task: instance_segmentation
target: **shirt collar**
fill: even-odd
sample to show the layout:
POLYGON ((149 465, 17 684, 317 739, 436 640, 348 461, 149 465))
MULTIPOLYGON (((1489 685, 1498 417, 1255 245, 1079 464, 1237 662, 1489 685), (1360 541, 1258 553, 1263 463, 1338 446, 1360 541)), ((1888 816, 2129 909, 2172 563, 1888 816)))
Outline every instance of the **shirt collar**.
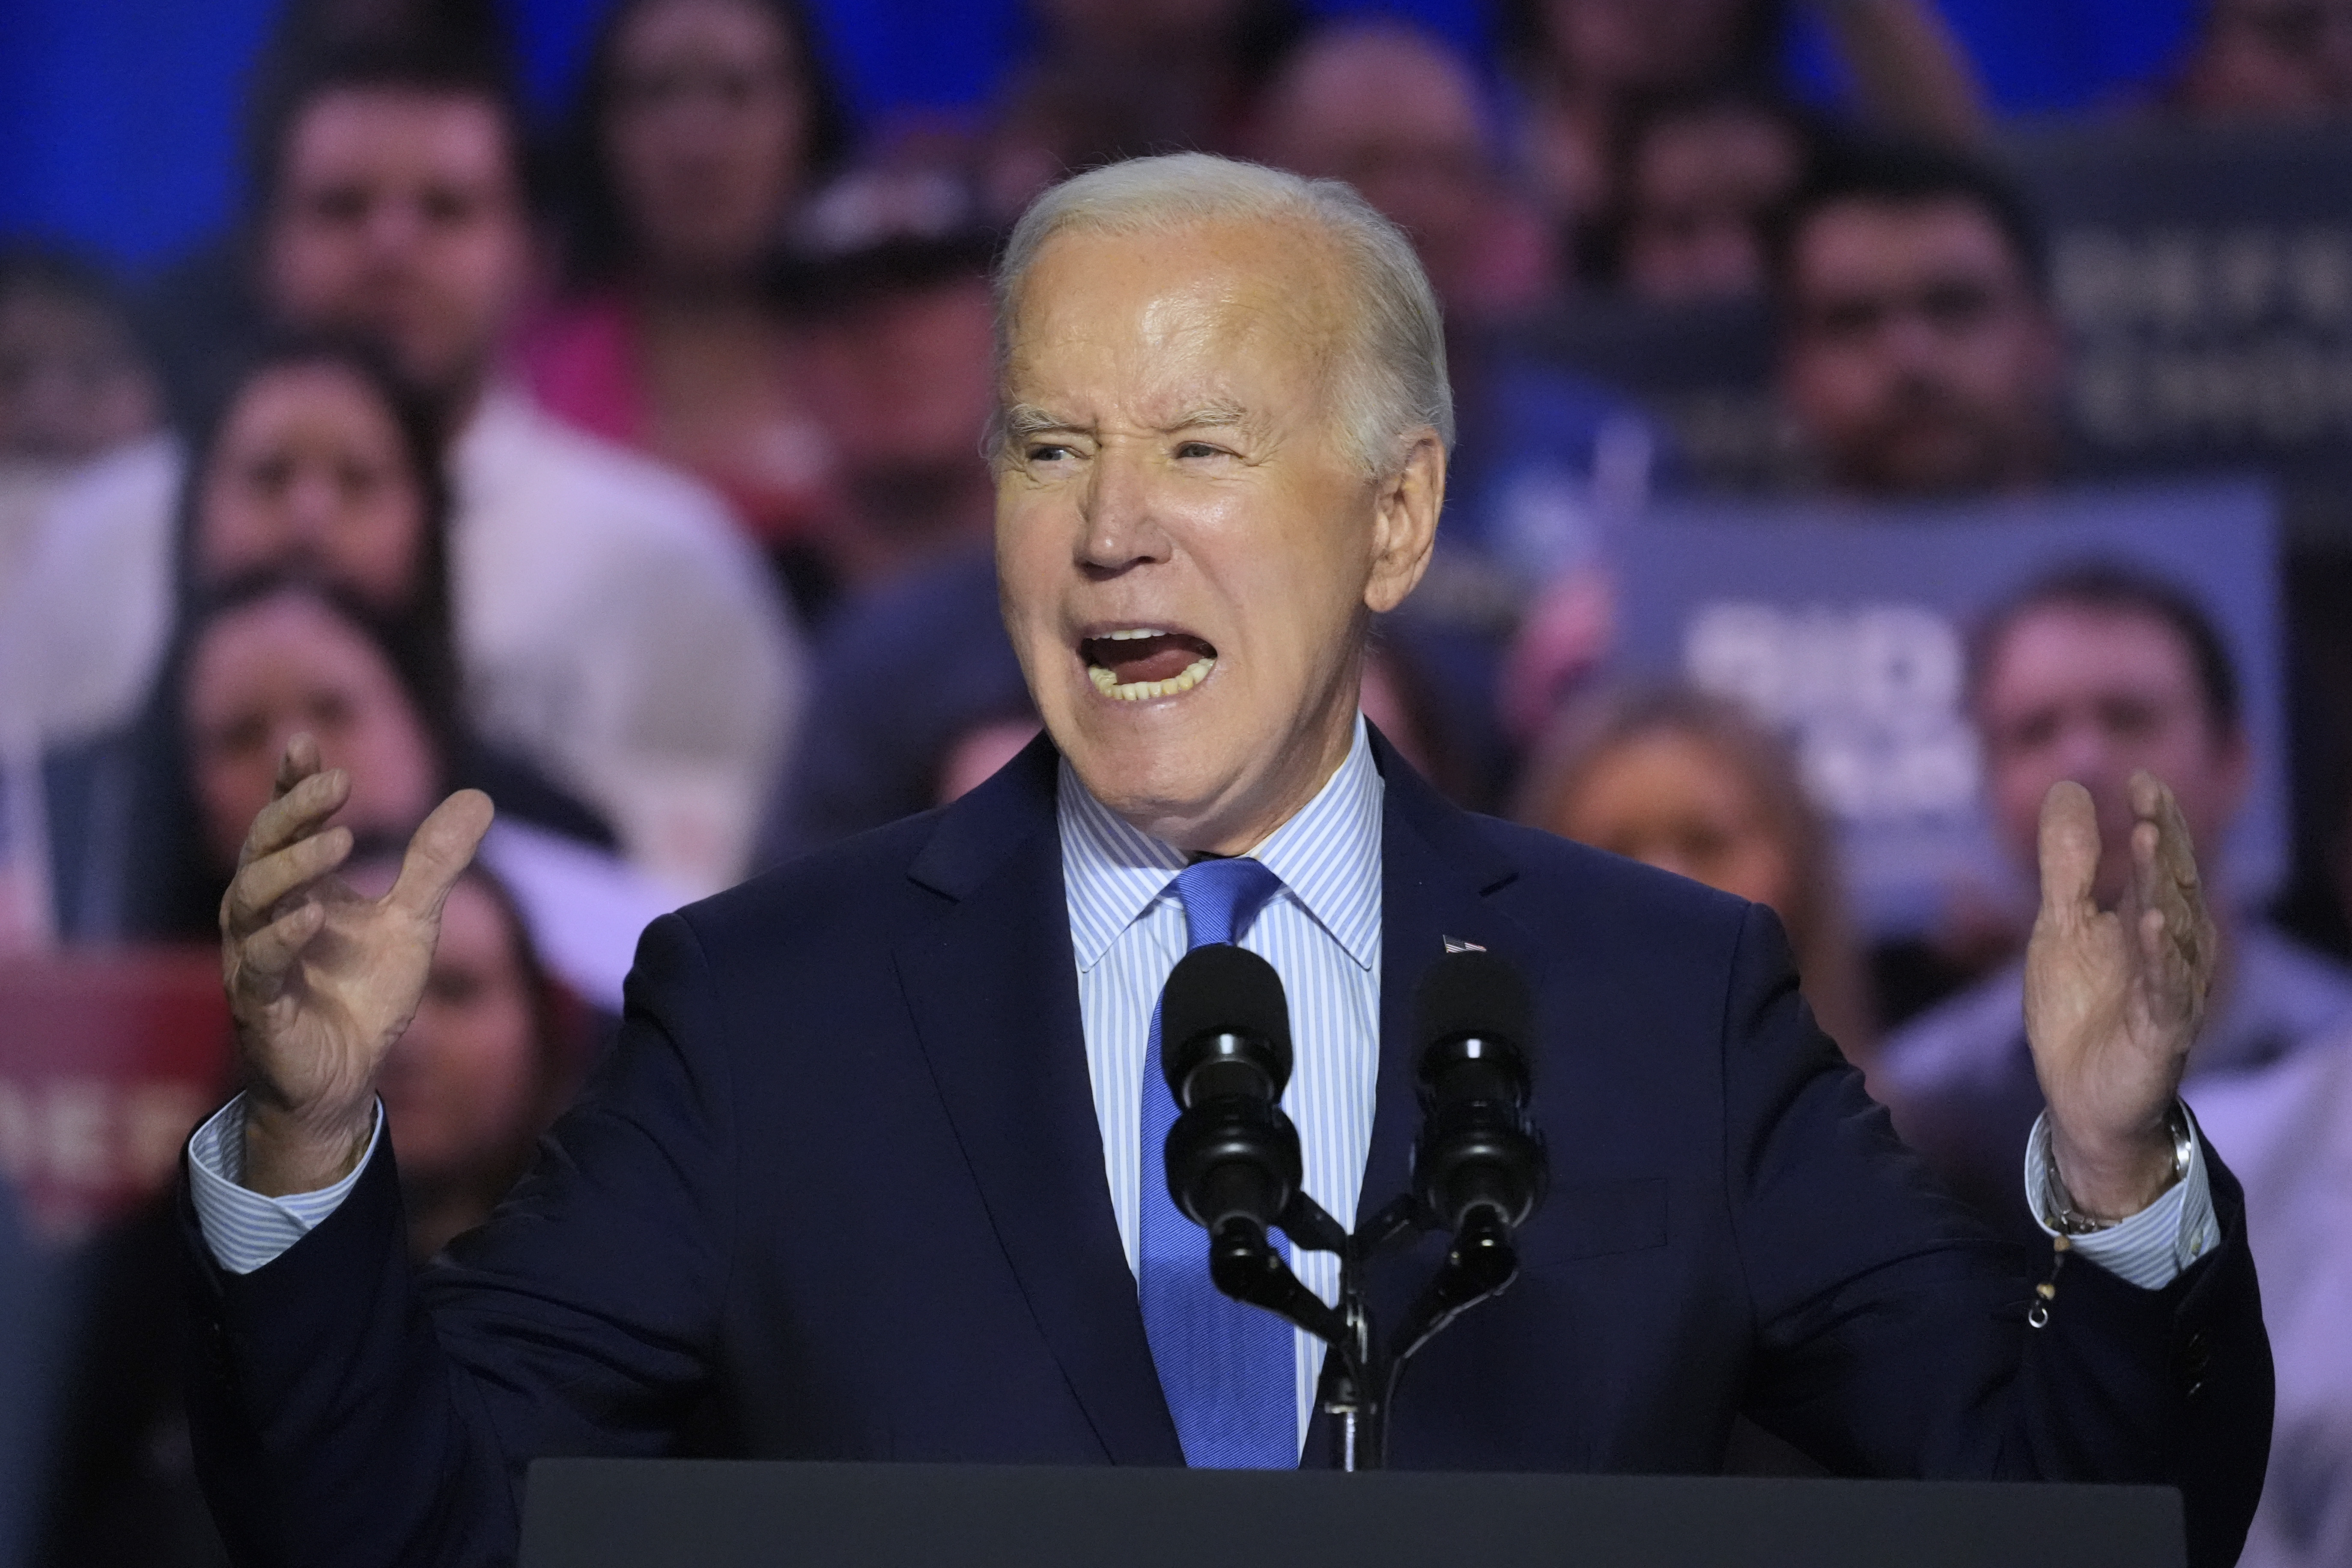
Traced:
MULTIPOLYGON (((1384 784, 1371 758, 1366 725, 1360 713, 1348 755, 1311 801, 1249 853, 1276 873, 1299 905, 1364 969, 1370 970, 1378 961, 1381 896, 1381 831, 1384 784)), ((1188 862, 1185 853, 1139 830, 1094 798, 1064 758, 1057 792, 1057 812, 1074 952, 1080 970, 1092 970, 1115 940, 1148 910, 1188 862)))

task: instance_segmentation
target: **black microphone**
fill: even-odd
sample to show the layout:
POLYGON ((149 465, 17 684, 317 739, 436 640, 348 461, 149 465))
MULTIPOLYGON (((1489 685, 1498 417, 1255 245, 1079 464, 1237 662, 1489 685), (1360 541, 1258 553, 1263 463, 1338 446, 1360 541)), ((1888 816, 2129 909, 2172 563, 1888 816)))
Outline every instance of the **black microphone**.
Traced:
POLYGON ((1533 1002, 1527 984, 1513 965, 1489 952, 1464 951, 1443 956, 1426 973, 1416 995, 1418 1091, 1424 1121, 1413 1152, 1415 1194, 1447 1230, 1511 1231, 1524 1223, 1542 1197, 1548 1177, 1544 1143, 1525 1112, 1532 1084, 1525 1045, 1532 1037, 1533 1002))
POLYGON ((1286 1001, 1280 978, 1267 961, 1235 945, 1210 944, 1192 950, 1175 966, 1163 991, 1160 1010, 1163 1073, 1180 1111, 1164 1150, 1170 1195, 1178 1210, 1218 1237, 1237 1222, 1262 1240, 1302 1186, 1303 1168, 1297 1133, 1278 1105, 1293 1063, 1286 1001))

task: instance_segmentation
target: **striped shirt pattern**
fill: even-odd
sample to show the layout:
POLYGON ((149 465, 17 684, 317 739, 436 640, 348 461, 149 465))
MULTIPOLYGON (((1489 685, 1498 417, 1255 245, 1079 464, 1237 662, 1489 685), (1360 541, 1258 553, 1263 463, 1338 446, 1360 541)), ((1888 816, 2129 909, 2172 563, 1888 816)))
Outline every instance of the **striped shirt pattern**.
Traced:
MULTIPOLYGON (((2151 1289, 2164 1288, 2220 1241, 2220 1230, 2213 1211, 2200 1135, 2192 1129, 2190 1165, 2186 1174, 2147 1208, 2106 1228, 2069 1237, 2070 1249, 2134 1285, 2151 1289)), ((2058 1208, 2048 1189, 2057 1173, 2051 1154, 2047 1111, 2035 1121, 2029 1141, 2023 1171, 2029 1208, 2041 1228, 2054 1237, 2059 1234, 2046 1220, 2058 1208)))
MULTIPOLYGON (((1369 1149, 1379 1059, 1382 786, 1360 716, 1349 752, 1311 803, 1250 852, 1285 884, 1244 933, 1240 945, 1271 962, 1284 983, 1293 1035, 1295 1068, 1282 1104, 1300 1132, 1306 1192, 1349 1229, 1369 1149)), ((1141 1150, 1141 1085, 1150 1018, 1170 973, 1187 950, 1186 920, 1171 884, 1188 862, 1185 853, 1139 832, 1091 796, 1065 760, 1057 793, 1057 810, 1085 1044, 1114 1211, 1129 1269, 1137 1266, 1142 1182, 1164 1180, 1159 1151, 1141 1150)), ((1322 1342, 1301 1331, 1296 1333, 1295 1387, 1300 1443, 1304 1443, 1322 1362, 1322 1342)), ((1328 1301, 1337 1301, 1338 1260, 1329 1254, 1295 1251, 1292 1265, 1303 1282, 1328 1301)))
POLYGON ((265 1196, 241 1185, 244 1165, 245 1097, 241 1092, 194 1131, 188 1147, 191 1194, 207 1247, 223 1270, 235 1274, 249 1274, 273 1260, 331 1215, 360 1179, 385 1131, 382 1100, 376 1102, 374 1125, 366 1149, 351 1172, 332 1186, 312 1192, 278 1197, 265 1196))

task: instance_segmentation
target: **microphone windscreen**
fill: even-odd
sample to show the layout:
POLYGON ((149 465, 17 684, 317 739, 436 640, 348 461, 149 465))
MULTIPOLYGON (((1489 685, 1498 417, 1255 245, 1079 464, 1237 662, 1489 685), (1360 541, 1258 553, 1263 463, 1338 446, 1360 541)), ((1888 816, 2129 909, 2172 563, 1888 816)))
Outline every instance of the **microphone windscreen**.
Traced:
POLYGON ((1533 1006, 1531 993, 1517 967, 1495 953, 1480 951, 1461 951, 1442 956, 1426 972, 1416 994, 1416 1038, 1424 1049, 1435 1042, 1469 1036, 1507 1042, 1525 1054, 1532 1036, 1533 1006))
POLYGON ((1203 1036, 1224 1034, 1246 1037, 1263 1042, 1271 1053, 1276 1092, 1286 1083, 1293 1058, 1286 995, 1278 973, 1264 958, 1237 946, 1219 943, 1194 948, 1174 968, 1163 992, 1161 1006, 1163 1068, 1173 1078, 1181 1070, 1185 1045, 1203 1036))

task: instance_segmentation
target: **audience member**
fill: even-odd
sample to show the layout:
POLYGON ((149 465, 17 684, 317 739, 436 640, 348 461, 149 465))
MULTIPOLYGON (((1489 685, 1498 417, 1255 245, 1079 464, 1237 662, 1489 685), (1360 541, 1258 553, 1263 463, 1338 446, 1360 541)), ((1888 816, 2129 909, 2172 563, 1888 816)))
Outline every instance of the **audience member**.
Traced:
MULTIPOLYGON (((573 1097, 588 1065, 583 1014, 544 965, 515 895, 495 872, 478 863, 456 884, 445 907, 430 972, 417 1011, 387 1058, 379 1089, 400 1173, 411 1255, 421 1262, 485 1219, 527 1167, 538 1137, 573 1097)), ((354 855, 343 878, 358 897, 379 897, 389 890, 400 869, 399 844, 379 842, 354 855)))
MULTIPOLYGON (((195 605, 230 581, 274 570, 299 573, 336 586, 366 605, 424 684, 435 691, 456 689, 446 546, 448 510, 433 405, 395 378, 381 354, 356 342, 293 333, 259 345, 240 369, 220 376, 221 401, 194 414, 188 437, 194 457, 181 484, 164 572, 169 590, 125 607, 153 612, 153 627, 121 625, 109 579, 83 576, 62 583, 72 602, 44 605, 48 619, 75 639, 27 650, 24 663, 37 688, 56 698, 89 699, 120 675, 106 660, 167 636, 177 606, 195 605)), ((128 723, 58 748, 50 759, 52 838, 63 853, 61 874, 92 854, 91 867, 112 866, 119 841, 111 824, 129 820, 130 800, 118 788, 137 774, 135 726, 128 723)), ((106 940, 124 933, 112 871, 73 870, 53 878, 57 930, 68 940, 106 940)))
POLYGON ((2352 1295, 2352 1039, 2336 1039, 2265 1068, 2191 1085, 2188 1096, 2204 1136, 2225 1156, 2246 1193, 2249 1239, 2261 1272, 2263 1315, 2276 1368, 2276 1405, 2267 1474, 2239 1568, 2335 1568, 2352 1560, 2352 1338, 2346 1333, 2346 1304, 2352 1295))
POLYGON ((1836 853, 1825 821, 1804 791, 1794 758, 1786 745, 1728 700, 1693 689, 1669 688, 1599 693, 1567 710, 1538 749, 1520 788, 1517 820, 1685 876, 1769 907, 1783 920, 1808 1001, 1822 1027, 1857 1065, 1870 1062, 1874 1039, 1859 955, 1847 922, 1836 853))
POLYGON ((1526 310, 1542 301, 1556 281, 1557 264, 1549 237, 1531 206, 1504 177, 1494 128, 1471 62, 1442 41, 1400 22, 1354 22, 1328 24, 1297 45, 1265 90, 1255 141, 1264 161, 1311 176, 1344 179, 1410 235, 1449 316, 1491 317, 1526 310))
POLYGON ((1815 132, 1805 118, 1780 100, 1751 91, 1727 90, 1662 101, 1637 116, 1626 132, 1619 186, 1622 205, 1611 239, 1612 281, 1629 297, 1647 303, 1669 306, 1760 296, 1767 285, 1764 229, 1768 217, 1795 192, 1808 167, 1815 132))
POLYGON ((53 861, 61 929, 70 937, 198 941, 216 929, 219 898, 234 870, 244 823, 268 800, 278 756, 293 734, 311 732, 331 766, 348 766, 356 783, 339 819, 355 833, 405 833, 453 786, 468 784, 490 793, 503 813, 485 854, 525 900, 550 960, 583 997, 615 1014, 637 932, 673 902, 599 848, 601 825, 525 763, 473 740, 431 658, 401 640, 351 595, 296 578, 267 574, 230 584, 191 609, 139 726, 112 742, 53 755, 49 764, 53 861))
MULTIPOLYGON (((2252 763, 2235 668, 2210 618, 2183 590, 2122 567, 2095 563, 2057 573, 2029 586, 1990 616, 1972 648, 1968 695, 1981 742, 1989 809, 2011 855, 2029 876, 2036 862, 2040 805, 2053 784, 2073 779, 2092 794, 2102 837, 2097 901, 2111 909, 2124 897, 2132 868, 2127 781, 2143 768, 2171 787, 2195 845, 2221 942, 2221 971, 2187 1068, 2192 1105, 2200 1084, 2283 1058, 2352 1022, 2352 973, 2298 946, 2223 897, 2220 847, 2247 790, 2252 763)), ((2026 1206, 2015 1155, 2042 1103, 2022 1030, 2022 959, 1907 1025, 1885 1042, 1877 1081, 1901 1128, 1955 1192, 1979 1208, 1999 1231, 2032 1246, 2046 1244, 2026 1206)))
POLYGON ((977 443, 994 405, 993 303, 987 272, 995 246, 970 183, 944 166, 915 165, 862 170, 825 192, 806 214, 798 250, 807 270, 803 293, 809 317, 809 384, 837 462, 836 504, 818 540, 832 588, 856 595, 992 533, 995 487, 977 443))
MULTIPOLYGON (((787 748, 799 699, 798 646, 772 582, 714 496, 689 479, 557 422, 490 374, 492 357, 529 271, 519 121, 502 81, 468 58, 358 46, 325 53, 275 100, 257 204, 257 283, 271 315, 297 327, 358 331, 384 339, 400 371, 449 410, 454 510, 449 542, 468 708, 481 731, 528 756, 611 818, 633 859, 685 890, 716 888, 740 869, 758 795, 787 748)), ((135 704, 166 634, 172 501, 184 461, 178 443, 155 440, 102 463, 58 500, 37 566, 41 638, 85 677, 48 713, 50 734, 89 733, 120 722, 135 704), (102 588, 107 613, 86 608, 102 588)))
POLYGON ((828 452, 814 416, 823 399, 803 383, 800 344, 771 283, 768 266, 803 191, 838 156, 845 134, 842 112, 803 0, 624 0, 607 15, 593 51, 570 138, 569 294, 525 332, 519 363, 542 405, 599 437, 647 450, 698 475, 730 500, 740 521, 763 543, 783 545, 804 534, 824 509, 828 452))
POLYGON ((2187 56, 2168 95, 2172 107, 2191 119, 2221 123, 2305 122, 2338 118, 2352 110, 2352 4, 2345 0, 2201 0, 2187 56))
POLYGON ((161 416, 158 382, 111 281, 96 267, 65 252, 30 247, 0 247, 0 604, 4 604, 19 577, 37 521, 58 484, 77 468, 101 454, 149 433, 161 416))
MULTIPOLYGON (((1622 199, 1614 186, 1619 148, 1643 104, 1661 98, 1733 89, 1773 91, 1787 0, 1507 0, 1502 14, 1502 48, 1520 93, 1519 153, 1546 210, 1561 232, 1589 241, 1622 199)), ((1926 0, 1815 0, 1814 7, 1853 79, 1859 118, 1882 132, 1964 146, 1980 136, 1985 117, 1972 68, 1934 6, 1926 0)))
POLYGON ((2059 404, 2063 369, 2063 336, 2050 307, 2042 235, 2022 198, 2005 180, 1971 160, 1924 147, 1856 143, 1822 153, 1811 177, 1778 216, 1769 238, 1781 336, 1780 379, 1783 397, 1828 486, 1850 495, 1888 497, 2018 490, 2048 480, 2060 457, 2059 404))
POLYGON ((1179 150, 1244 151, 1259 94, 1266 79, 1305 29, 1307 13, 1299 0, 1027 0, 1033 37, 1028 57, 1011 75, 995 112, 984 184, 992 216, 1008 223, 1046 185, 1072 172, 1126 157, 1179 150))
MULTIPOLYGON (((947 794, 950 759, 971 732, 1034 714, 1019 666, 1003 627, 992 547, 976 543, 843 608, 819 643, 808 725, 825 743, 802 748, 770 804, 760 840, 758 864, 764 867, 938 805, 947 794)), ((970 761, 955 769, 955 783, 969 783, 970 761)))

